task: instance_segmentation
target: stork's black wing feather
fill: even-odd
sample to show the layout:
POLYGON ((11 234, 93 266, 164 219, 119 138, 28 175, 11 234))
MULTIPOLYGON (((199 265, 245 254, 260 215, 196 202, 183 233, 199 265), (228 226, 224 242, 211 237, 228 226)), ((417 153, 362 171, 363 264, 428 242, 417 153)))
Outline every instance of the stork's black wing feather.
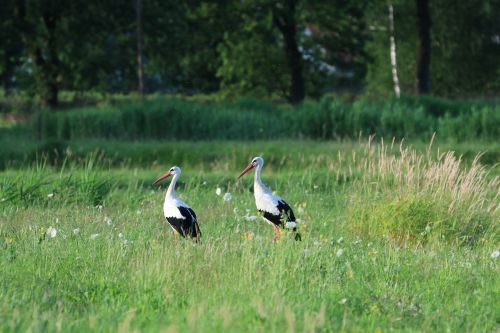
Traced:
POLYGON ((295 217, 293 212, 291 208, 284 200, 279 200, 278 203, 277 209, 279 210, 279 215, 273 214, 272 213, 261 210, 260 210, 264 217, 265 218, 269 221, 278 226, 283 226, 283 221, 290 222, 295 222, 295 217))
POLYGON ((165 217, 169 223, 180 235, 184 237, 188 236, 192 238, 198 238, 202 235, 198 224, 195 212, 191 208, 179 206, 178 208, 181 214, 185 218, 165 217))
POLYGON ((286 215, 287 221, 288 222, 295 222, 296 220, 293 211, 289 205, 283 200, 279 200, 278 202, 278 206, 277 207, 281 214, 282 215, 286 215))

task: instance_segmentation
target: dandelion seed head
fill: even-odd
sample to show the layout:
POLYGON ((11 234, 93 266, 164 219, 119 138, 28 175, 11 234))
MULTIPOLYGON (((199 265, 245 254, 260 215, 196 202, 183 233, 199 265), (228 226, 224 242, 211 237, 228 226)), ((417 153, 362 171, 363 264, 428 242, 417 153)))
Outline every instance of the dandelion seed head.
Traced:
POLYGON ((50 237, 51 238, 52 238, 56 237, 57 233, 57 232, 56 228, 55 228, 51 226, 46 230, 46 235, 50 237))
POLYGON ((493 259, 497 259, 500 255, 500 251, 498 250, 493 251, 491 254, 491 258, 493 259))
POLYGON ((104 218, 104 222, 109 226, 113 225, 112 224, 112 220, 109 216, 105 216, 104 218))
POLYGON ((227 192, 226 192, 223 197, 223 200, 226 202, 228 202, 232 200, 232 196, 231 193, 227 192))

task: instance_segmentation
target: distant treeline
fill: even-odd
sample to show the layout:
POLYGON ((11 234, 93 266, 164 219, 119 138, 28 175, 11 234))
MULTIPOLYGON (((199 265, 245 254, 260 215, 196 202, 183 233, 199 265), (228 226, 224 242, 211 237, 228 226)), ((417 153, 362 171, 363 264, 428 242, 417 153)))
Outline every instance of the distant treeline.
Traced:
POLYGON ((212 94, 258 98, 279 98, 295 104, 331 92, 387 97, 397 93, 431 95, 452 98, 483 96, 497 96, 500 90, 500 45, 499 24, 500 2, 496 0, 409 0, 387 1, 303 0, 236 0, 174 1, 145 0, 125 1, 99 0, 46 1, 2 0, 0 39, 0 87, 6 96, 25 94, 50 107, 61 107, 60 96, 63 91, 90 92, 108 94, 137 92, 141 94, 159 93, 212 94))
POLYGON ((112 106, 90 107, 64 111, 41 111, 33 117, 31 126, 38 139, 75 140, 93 138, 128 140, 245 140, 261 139, 302 138, 325 140, 356 138, 375 134, 379 137, 418 140, 428 140, 435 132, 441 140, 460 142, 470 140, 500 140, 500 105, 479 101, 452 101, 430 97, 406 97, 375 102, 362 100, 349 103, 327 96, 318 101, 308 101, 295 106, 245 99, 228 102, 197 102, 171 98, 159 97, 142 101, 133 101, 112 106))

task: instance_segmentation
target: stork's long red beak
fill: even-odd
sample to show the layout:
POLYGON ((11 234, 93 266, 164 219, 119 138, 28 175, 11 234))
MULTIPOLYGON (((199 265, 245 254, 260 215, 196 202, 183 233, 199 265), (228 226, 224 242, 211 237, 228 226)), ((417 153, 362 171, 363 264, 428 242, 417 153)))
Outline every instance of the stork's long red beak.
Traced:
POLYGON ((241 173, 237 178, 238 179, 239 179, 246 173, 254 167, 253 164, 254 163, 250 163, 241 173))
POLYGON ((170 171, 156 179, 151 185, 154 185, 163 180, 167 178, 172 175, 170 172, 170 171))

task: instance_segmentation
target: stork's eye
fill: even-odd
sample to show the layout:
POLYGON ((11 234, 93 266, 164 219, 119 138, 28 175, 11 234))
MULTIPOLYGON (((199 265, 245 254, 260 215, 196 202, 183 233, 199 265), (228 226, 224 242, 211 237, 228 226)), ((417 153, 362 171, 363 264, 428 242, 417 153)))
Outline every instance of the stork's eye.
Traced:
POLYGON ((170 172, 174 172, 174 171, 173 167, 171 170, 170 168, 170 172))

